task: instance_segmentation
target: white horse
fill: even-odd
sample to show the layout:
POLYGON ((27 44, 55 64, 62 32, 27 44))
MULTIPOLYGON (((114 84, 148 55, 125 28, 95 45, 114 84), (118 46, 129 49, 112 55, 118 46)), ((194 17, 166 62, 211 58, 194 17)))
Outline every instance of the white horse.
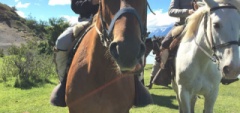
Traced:
POLYGON ((176 77, 174 78, 173 85, 174 91, 176 92, 179 105, 180 113, 193 113, 196 100, 198 95, 204 95, 204 113, 212 113, 213 111, 214 104, 217 98, 219 87, 220 81, 222 77, 226 78, 231 79, 237 78, 240 69, 240 65, 238 41, 240 36, 240 14, 238 9, 237 11, 238 6, 233 6, 237 3, 233 3, 235 1, 225 0, 232 3, 226 3, 213 1, 209 1, 203 0, 206 4, 205 6, 198 9, 195 13, 188 17, 186 26, 183 32, 183 37, 179 47, 175 61, 176 69, 176 77))

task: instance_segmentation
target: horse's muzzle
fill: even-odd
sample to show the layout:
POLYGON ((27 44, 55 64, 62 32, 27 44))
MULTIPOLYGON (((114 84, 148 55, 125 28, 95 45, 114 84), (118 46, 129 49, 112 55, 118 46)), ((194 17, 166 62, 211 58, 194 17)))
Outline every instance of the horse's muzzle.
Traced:
POLYGON ((121 71, 126 71, 141 70, 139 69, 143 67, 143 61, 140 61, 143 59, 141 59, 145 53, 145 45, 142 43, 135 43, 131 45, 128 45, 131 43, 125 44, 120 44, 116 42, 112 42, 109 47, 110 51, 110 53, 120 68, 121 71))
POLYGON ((239 69, 231 67, 232 66, 224 66, 222 70, 223 76, 223 78, 228 79, 236 79, 239 75, 240 72, 239 69))

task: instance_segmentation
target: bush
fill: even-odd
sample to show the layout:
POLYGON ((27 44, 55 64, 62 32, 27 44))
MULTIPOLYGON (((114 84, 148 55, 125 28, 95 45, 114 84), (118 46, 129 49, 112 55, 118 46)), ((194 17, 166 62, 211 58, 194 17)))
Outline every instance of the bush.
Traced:
POLYGON ((18 48, 14 46, 10 48, 11 55, 7 57, 4 57, 3 60, 2 71, 0 72, 0 76, 4 82, 5 82, 9 81, 7 80, 13 77, 15 79, 15 83, 13 85, 14 87, 25 88, 29 88, 33 86, 37 86, 48 82, 49 80, 48 79, 51 75, 55 75, 55 71, 54 66, 52 60, 52 56, 43 54, 39 54, 38 50, 37 49, 36 43, 32 42, 28 42, 28 44, 26 45, 22 45, 22 46, 18 48))
POLYGON ((0 49, 0 57, 4 57, 4 50, 2 49, 0 49))

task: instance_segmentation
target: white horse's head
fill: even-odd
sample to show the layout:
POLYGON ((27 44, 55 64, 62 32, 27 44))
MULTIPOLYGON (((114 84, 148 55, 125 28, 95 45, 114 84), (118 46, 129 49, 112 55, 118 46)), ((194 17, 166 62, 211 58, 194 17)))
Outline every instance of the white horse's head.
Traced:
POLYGON ((240 8, 239 6, 240 0, 220 0, 216 1, 210 0, 204 0, 207 5, 210 9, 209 14, 208 12, 209 16, 207 23, 207 37, 209 41, 209 45, 212 49, 214 54, 219 62, 219 68, 224 78, 236 78, 240 72, 240 63, 238 42, 240 37, 240 13, 238 9, 240 8))

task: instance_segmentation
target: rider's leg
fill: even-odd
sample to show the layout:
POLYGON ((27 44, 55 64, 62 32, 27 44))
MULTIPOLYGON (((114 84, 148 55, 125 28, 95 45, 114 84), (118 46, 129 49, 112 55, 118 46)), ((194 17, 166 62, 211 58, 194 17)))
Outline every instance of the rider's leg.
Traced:
POLYGON ((58 75, 60 79, 60 84, 57 85, 52 92, 50 100, 51 104, 57 106, 64 107, 66 106, 65 99, 65 94, 66 76, 66 71, 68 56, 68 48, 70 45, 72 41, 73 31, 73 27, 69 27, 59 36, 56 42, 56 45, 54 49, 54 62, 56 66, 56 70, 58 75))
POLYGON ((161 60, 160 67, 163 69, 167 61, 169 54, 169 47, 173 39, 171 31, 169 31, 169 32, 163 40, 161 44, 160 50, 160 54, 161 60))
POLYGON ((153 84, 152 82, 156 74, 160 68, 160 63, 157 61, 155 61, 152 69, 151 76, 149 83, 150 84, 145 87, 149 87, 147 88, 151 89, 153 84))
POLYGON ((135 79, 134 77, 135 81, 135 98, 134 103, 133 105, 137 107, 143 107, 150 104, 153 104, 153 100, 150 94, 146 88, 144 86, 139 80, 138 75, 134 75, 135 79))
POLYGON ((56 42, 56 44, 54 56, 56 67, 57 73, 60 79, 60 84, 57 85, 52 92, 50 101, 52 102, 50 103, 56 106, 64 107, 66 106, 65 99, 65 91, 67 75, 66 68, 67 68, 68 56, 69 52, 67 51, 70 50, 72 46, 72 41, 73 43, 74 39, 73 37, 77 37, 80 31, 84 29, 85 27, 89 25, 90 21, 84 21, 77 23, 77 24, 66 29, 58 38, 56 42))

